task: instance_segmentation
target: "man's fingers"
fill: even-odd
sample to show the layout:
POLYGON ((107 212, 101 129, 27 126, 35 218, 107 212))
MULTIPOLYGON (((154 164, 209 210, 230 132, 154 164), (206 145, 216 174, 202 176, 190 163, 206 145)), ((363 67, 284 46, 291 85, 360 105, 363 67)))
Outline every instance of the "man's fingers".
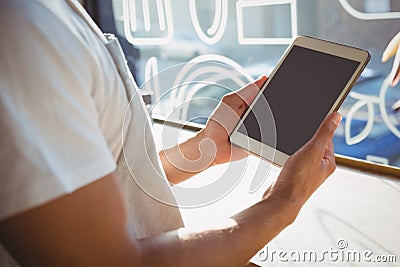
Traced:
POLYGON ((258 88, 261 88, 267 80, 268 79, 266 75, 263 75, 261 76, 254 82, 258 88))
POLYGON ((267 80, 268 79, 266 75, 262 75, 253 83, 252 83, 234 93, 237 95, 248 105, 250 104, 259 91, 260 89, 267 80))
POLYGON ((211 115, 212 119, 218 122, 226 127, 228 133, 232 130, 236 123, 246 110, 248 106, 255 97, 264 83, 266 82, 267 78, 264 74, 253 83, 249 84, 243 88, 235 92, 225 95, 216 111, 211 115), (232 118, 232 114, 236 115, 232 118), (226 122, 223 125, 222 122, 226 122))
POLYGON ((318 147, 325 148, 329 148, 329 145, 332 140, 335 131, 339 125, 341 121, 341 116, 338 112, 334 112, 334 113, 328 115, 321 124, 311 141, 313 143, 318 147))
POLYGON ((327 149, 329 152, 335 153, 334 152, 334 145, 332 140, 332 138, 328 144, 327 149))
POLYGON ((326 149, 325 150, 324 158, 326 169, 327 167, 327 172, 330 174, 332 174, 336 168, 335 156, 334 151, 334 146, 332 140, 330 140, 326 149))
POLYGON ((327 159, 332 157, 333 156, 334 158, 334 146, 332 140, 330 140, 325 150, 324 158, 326 158, 327 159))

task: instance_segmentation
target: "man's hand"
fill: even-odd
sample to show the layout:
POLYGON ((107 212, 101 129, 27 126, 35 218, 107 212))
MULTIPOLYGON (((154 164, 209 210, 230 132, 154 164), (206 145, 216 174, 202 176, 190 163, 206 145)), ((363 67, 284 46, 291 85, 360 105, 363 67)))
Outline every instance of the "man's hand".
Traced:
POLYGON ((241 159, 247 157, 248 153, 241 149, 231 145, 229 138, 230 133, 232 132, 237 123, 259 91, 262 86, 267 80, 267 76, 262 76, 251 84, 235 92, 225 95, 220 103, 209 119, 204 130, 199 133, 203 138, 210 139, 215 146, 214 155, 214 164, 220 164, 241 159))
POLYGON ((335 131, 340 123, 341 119, 341 115, 336 112, 327 116, 311 140, 288 159, 279 176, 275 183, 269 188, 265 194, 265 198, 272 197, 278 197, 291 202, 300 208, 317 188, 332 174, 336 167, 335 161, 334 150, 332 139, 335 131))
POLYGON ((257 94, 262 86, 267 80, 267 76, 261 76, 258 80, 235 92, 225 95, 220 103, 209 119, 205 127, 194 137, 179 145, 160 152, 160 157, 166 174, 169 181, 175 184, 183 181, 204 170, 213 165, 225 163, 231 161, 238 160, 248 156, 248 153, 241 149, 231 146, 229 139, 229 135, 236 125, 240 118, 244 113, 251 102, 257 94))

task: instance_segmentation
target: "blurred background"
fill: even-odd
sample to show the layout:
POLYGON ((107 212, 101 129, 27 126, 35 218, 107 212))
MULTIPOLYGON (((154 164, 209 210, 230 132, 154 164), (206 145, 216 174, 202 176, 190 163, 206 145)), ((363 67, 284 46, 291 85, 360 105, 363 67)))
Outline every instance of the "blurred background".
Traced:
POLYGON ((112 32, 118 36, 123 46, 131 70, 139 87, 152 92, 152 115, 174 121, 204 124, 221 97, 228 92, 236 90, 264 73, 270 73, 294 37, 298 35, 307 35, 370 50, 372 59, 340 109, 344 119, 334 138, 335 153, 387 166, 400 167, 400 108, 394 105, 400 98, 400 86, 390 87, 387 78, 391 70, 393 61, 381 63, 382 54, 390 39, 400 31, 400 0, 215 0, 111 0, 95 1, 85 1, 86 7, 104 32, 112 32), (187 86, 175 86, 191 80, 196 82, 187 86), (233 76, 226 75, 228 70, 233 76))

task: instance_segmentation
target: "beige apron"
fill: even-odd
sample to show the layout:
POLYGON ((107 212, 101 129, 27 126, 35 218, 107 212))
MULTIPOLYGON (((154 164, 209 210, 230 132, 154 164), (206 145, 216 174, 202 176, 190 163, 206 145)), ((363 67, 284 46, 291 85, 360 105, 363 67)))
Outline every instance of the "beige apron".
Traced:
POLYGON ((117 161, 117 171, 122 183, 127 198, 130 230, 135 238, 142 238, 157 235, 164 232, 177 229, 183 226, 182 219, 178 208, 172 204, 176 204, 176 202, 159 161, 158 155, 154 141, 150 121, 144 103, 128 67, 121 47, 117 39, 112 35, 102 33, 89 16, 77 2, 73 0, 67 0, 68 3, 75 12, 86 21, 88 25, 99 37, 105 45, 111 56, 118 71, 120 77, 123 82, 128 100, 130 104, 127 110, 126 114, 123 137, 123 149, 117 161))

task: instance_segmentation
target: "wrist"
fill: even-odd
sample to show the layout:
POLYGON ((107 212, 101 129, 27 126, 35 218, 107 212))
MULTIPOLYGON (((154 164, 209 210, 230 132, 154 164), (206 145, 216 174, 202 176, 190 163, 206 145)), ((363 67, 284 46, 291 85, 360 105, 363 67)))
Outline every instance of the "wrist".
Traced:
POLYGON ((251 238, 251 244, 258 243, 259 247, 263 246, 274 238, 283 230, 288 226, 293 223, 300 209, 298 205, 284 198, 280 195, 274 194, 269 194, 266 198, 249 208, 234 216, 233 218, 236 222, 239 228, 249 233, 245 234, 251 238))
POLYGON ((267 203, 275 207, 279 210, 278 218, 280 218, 282 222, 285 226, 289 225, 293 223, 305 202, 302 197, 298 196, 292 192, 288 191, 279 190, 272 188, 270 192, 266 195, 262 201, 267 203))
POLYGON ((217 149, 216 145, 216 141, 210 136, 206 130, 207 129, 203 129, 197 133, 192 139, 188 140, 191 144, 191 146, 195 146, 196 151, 198 151, 198 155, 200 158, 200 156, 208 159, 208 163, 207 168, 213 166, 219 165, 216 161, 216 156, 218 152, 217 149))
POLYGON ((206 137, 202 130, 193 137, 178 145, 179 153, 182 162, 181 163, 182 167, 187 168, 189 172, 196 173, 200 172, 206 169, 214 164, 215 158, 215 148, 211 140, 206 137))

